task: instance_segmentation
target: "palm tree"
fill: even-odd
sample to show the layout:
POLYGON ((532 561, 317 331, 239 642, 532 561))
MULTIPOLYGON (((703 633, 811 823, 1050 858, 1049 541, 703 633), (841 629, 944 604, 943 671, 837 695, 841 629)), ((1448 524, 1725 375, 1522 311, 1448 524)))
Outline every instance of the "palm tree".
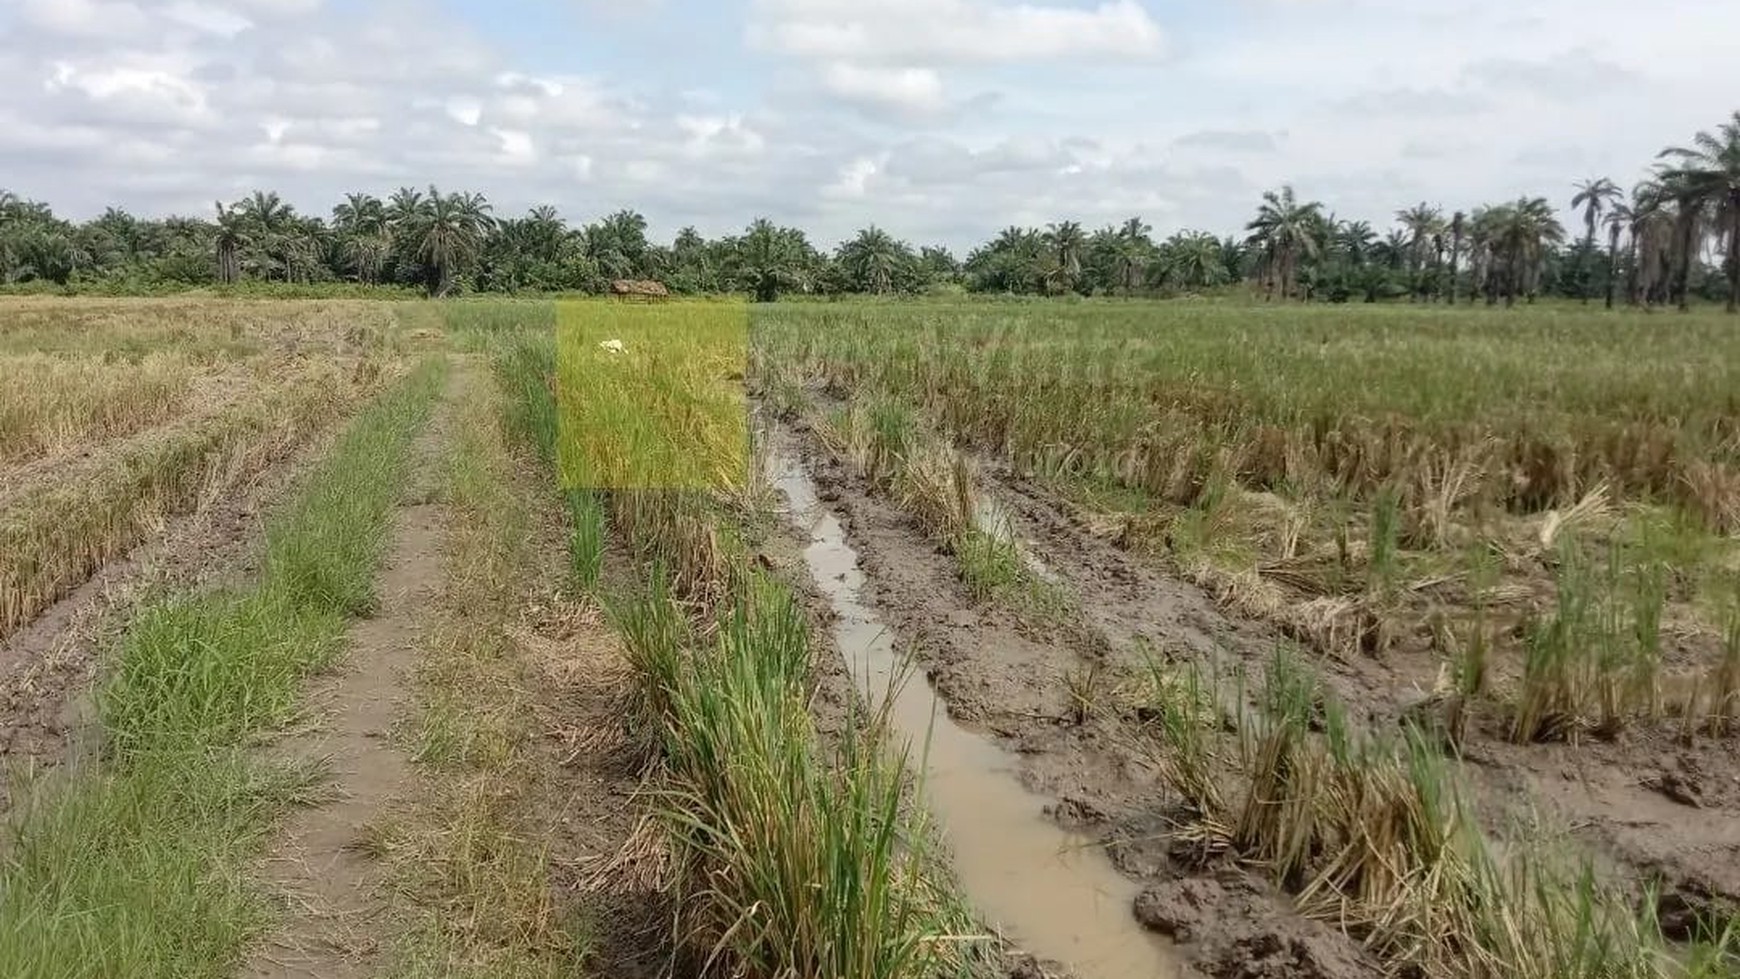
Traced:
POLYGON ((452 288, 456 268, 475 261, 492 221, 488 215, 489 205, 480 195, 460 193, 444 195, 431 185, 428 197, 421 200, 417 209, 407 222, 407 230, 415 244, 417 259, 424 263, 426 288, 431 297, 443 296, 452 288))
MULTIPOLYGON (((1725 263, 1729 289, 1727 312, 1740 311, 1740 110, 1714 132, 1700 131, 1690 147, 1675 147, 1664 150, 1661 156, 1677 162, 1662 175, 1679 189, 1682 206, 1690 212, 1704 212, 1713 218, 1718 237, 1726 243, 1725 263)), ((1692 259, 1688 229, 1683 269, 1687 269, 1692 259)), ((1682 283, 1682 309, 1686 303, 1686 289, 1682 283)))
POLYGON ((737 243, 734 256, 740 278, 753 294, 757 302, 773 302, 782 290, 802 287, 803 281, 803 267, 808 247, 800 232, 776 226, 767 218, 757 218, 737 243))
POLYGON ((1676 302, 1682 312, 1689 310, 1690 279, 1692 267, 1697 261, 1707 219, 1706 206, 1710 201, 1682 176, 1663 170, 1659 175, 1663 205, 1672 205, 1673 228, 1668 257, 1670 265, 1669 278, 1672 284, 1667 299, 1676 302))
POLYGON ((1583 302, 1587 303, 1590 297, 1587 263, 1594 250, 1594 242, 1597 224, 1604 210, 1622 200, 1622 191, 1613 181, 1605 177, 1585 179, 1574 186, 1575 192, 1570 205, 1573 210, 1582 209, 1586 230, 1584 241, 1584 279, 1581 288, 1583 302))
POLYGON ((1427 292, 1425 277, 1423 271, 1426 264, 1427 249, 1442 232, 1443 224, 1440 209, 1421 202, 1413 207, 1397 212, 1396 217, 1408 236, 1407 254, 1411 285, 1411 300, 1423 299, 1427 292))
POLYGON ((1139 217, 1132 217, 1125 222, 1117 232, 1116 253, 1115 263, 1119 280, 1127 297, 1132 294, 1145 266, 1152 258, 1154 247, 1150 235, 1152 228, 1139 217))
POLYGON ((1520 198, 1513 203, 1487 208, 1477 213, 1476 221, 1485 243, 1492 253, 1488 276, 1488 303, 1495 302, 1496 290, 1501 290, 1508 307, 1521 294, 1530 302, 1535 299, 1547 247, 1564 241, 1564 230, 1545 198, 1520 198))
POLYGON ((1449 269, 1449 303, 1455 306, 1459 284, 1459 265, 1467 227, 1467 218, 1464 212, 1458 210, 1453 214, 1449 227, 1451 238, 1451 255, 1449 269))
POLYGON ((385 218, 389 224, 398 225, 409 223, 423 207, 424 201, 422 192, 412 187, 401 187, 390 196, 385 207, 385 218))
POLYGON ((1636 217, 1631 207, 1622 202, 1614 202, 1603 219, 1608 232, 1609 243, 1608 256, 1608 272, 1605 293, 1605 307, 1610 310, 1614 307, 1616 285, 1620 271, 1619 246, 1622 233, 1634 224, 1636 217))
POLYGON ((1052 249, 1055 259, 1055 270, 1066 291, 1074 291, 1081 274, 1081 256, 1086 243, 1086 237, 1081 225, 1074 221, 1066 221, 1050 225, 1045 237, 1047 245, 1052 249))
POLYGON ((386 208, 380 199, 365 193, 348 193, 344 201, 333 208, 332 230, 344 234, 372 233, 383 228, 387 222, 386 208))
POLYGON ((328 247, 329 237, 323 222, 317 217, 299 218, 290 221, 281 241, 282 254, 285 267, 286 281, 298 281, 313 282, 323 264, 328 247))
POLYGON ((1350 221, 1341 224, 1337 230, 1334 243, 1348 263, 1355 268, 1362 267, 1368 263, 1377 243, 1376 233, 1368 221, 1350 221))
POLYGON ((393 243, 388 230, 388 210, 380 199, 365 193, 348 193, 345 200, 333 208, 332 232, 338 242, 337 253, 354 269, 358 282, 372 284, 379 282, 393 243))
POLYGON ((1172 236, 1160 247, 1159 272, 1166 283, 1188 289, 1219 286, 1228 281, 1226 267, 1222 259, 1220 240, 1206 232, 1181 233, 1172 236))
POLYGON ((226 285, 233 284, 241 277, 240 252, 247 245, 246 220, 239 208, 228 208, 221 202, 216 202, 217 228, 213 241, 216 252, 217 277, 219 282, 226 285))
POLYGON ((1272 296, 1275 286, 1280 286, 1283 300, 1293 294, 1300 259, 1315 257, 1321 248, 1320 234, 1324 223, 1321 204, 1317 202, 1298 203, 1293 187, 1286 185, 1278 192, 1266 192, 1256 218, 1247 225, 1250 244, 1260 250, 1267 294, 1272 296))
POLYGON ((1641 304, 1646 310, 1655 303, 1665 300, 1664 287, 1671 277, 1671 259, 1676 221, 1667 190, 1657 181, 1647 180, 1638 184, 1633 193, 1631 243, 1633 252, 1632 279, 1628 287, 1633 302, 1641 304))
POLYGON ((839 261, 853 279, 856 286, 877 295, 884 295, 893 291, 895 278, 911 260, 911 249, 881 229, 872 226, 859 232, 855 238, 841 246, 839 250, 839 261))

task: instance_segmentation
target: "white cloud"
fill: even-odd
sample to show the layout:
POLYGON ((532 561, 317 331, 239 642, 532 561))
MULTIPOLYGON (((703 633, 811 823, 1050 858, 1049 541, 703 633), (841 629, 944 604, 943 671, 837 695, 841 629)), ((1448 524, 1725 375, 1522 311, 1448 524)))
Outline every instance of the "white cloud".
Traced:
POLYGON ((178 0, 164 9, 163 13, 170 20, 195 30, 227 38, 232 37, 254 26, 250 19, 231 10, 194 0, 178 0))
POLYGON ((705 158, 722 154, 740 154, 753 155, 761 153, 765 147, 765 138, 747 123, 741 114, 707 116, 683 114, 676 117, 675 124, 686 135, 685 150, 692 156, 705 158))
POLYGON ((445 100, 444 109, 449 117, 460 124, 470 127, 478 125, 482 115, 482 105, 477 99, 468 97, 455 97, 445 100))
POLYGON ((44 85, 46 92, 82 95, 89 103, 105 109, 109 118, 129 117, 137 122, 157 122, 184 125, 196 124, 209 119, 209 104, 205 89, 190 78, 187 70, 170 59, 146 58, 125 58, 106 64, 98 59, 84 64, 62 61, 54 62, 44 85))
POLYGON ((860 200, 866 196, 870 182, 880 172, 880 166, 876 160, 865 157, 852 160, 842 167, 834 181, 822 188, 823 195, 827 197, 860 200))
POLYGON ((534 163, 537 158, 537 150, 531 133, 522 130, 491 128, 490 132, 500 141, 499 158, 503 163, 516 166, 524 166, 534 163))
POLYGON ((1090 9, 1058 5, 1012 4, 991 0, 757 0, 749 34, 751 41, 776 51, 817 60, 841 59, 902 63, 1015 62, 1063 58, 1104 57, 1148 58, 1161 52, 1163 39, 1159 27, 1136 0, 1110 0, 1090 9))
POLYGON ((844 100, 880 108, 920 114, 938 112, 947 105, 941 76, 934 69, 913 67, 866 67, 847 62, 837 62, 827 66, 821 74, 822 86, 827 92, 844 100))
POLYGON ((22 20, 27 25, 52 34, 89 38, 106 38, 125 39, 144 29, 148 19, 141 8, 128 0, 23 0, 21 7, 22 20))

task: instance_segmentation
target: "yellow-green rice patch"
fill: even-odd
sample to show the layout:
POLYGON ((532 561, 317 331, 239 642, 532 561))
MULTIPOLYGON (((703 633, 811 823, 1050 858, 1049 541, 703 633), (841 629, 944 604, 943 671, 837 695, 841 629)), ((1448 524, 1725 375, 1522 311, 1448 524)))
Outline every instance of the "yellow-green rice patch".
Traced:
POLYGON ((748 313, 741 303, 691 303, 633 306, 613 303, 563 302, 557 308, 558 359, 555 383, 560 421, 557 457, 564 486, 580 489, 722 489, 743 485, 748 475, 749 442, 744 384, 748 355, 748 313))

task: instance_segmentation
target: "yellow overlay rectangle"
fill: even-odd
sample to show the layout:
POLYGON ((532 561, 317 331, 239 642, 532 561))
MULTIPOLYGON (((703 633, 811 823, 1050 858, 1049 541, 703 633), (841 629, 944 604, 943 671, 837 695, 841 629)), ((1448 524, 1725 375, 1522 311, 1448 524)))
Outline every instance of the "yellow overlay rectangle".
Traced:
POLYGON ((556 461, 565 487, 572 489, 621 490, 660 489, 732 489, 747 484, 750 450, 745 379, 748 364, 749 320, 746 304, 732 302, 633 304, 580 301, 557 304, 557 402, 560 422, 556 461))

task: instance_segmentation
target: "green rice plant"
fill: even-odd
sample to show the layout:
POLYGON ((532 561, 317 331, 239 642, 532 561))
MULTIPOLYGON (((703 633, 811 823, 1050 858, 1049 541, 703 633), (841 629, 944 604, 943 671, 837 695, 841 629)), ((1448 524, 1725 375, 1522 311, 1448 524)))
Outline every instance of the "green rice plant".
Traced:
POLYGON ((575 584, 583 591, 591 591, 597 586, 602 569, 607 532, 606 510, 597 493, 578 489, 566 490, 571 538, 569 551, 575 584))
POLYGON ((916 423, 910 407, 896 401, 885 400, 872 403, 868 413, 869 435, 868 453, 862 464, 870 483, 880 485, 893 478, 894 474, 905 464, 913 441, 916 423))
POLYGON ((1379 491, 1373 503, 1370 529, 1366 587, 1369 593, 1387 598, 1392 596, 1396 583, 1401 526, 1401 499, 1399 491, 1394 486, 1386 486, 1379 491))
POLYGON ((1722 655, 1710 684, 1710 708, 1708 715, 1707 727, 1712 736, 1725 737, 1740 729, 1740 602, 1730 613, 1722 644, 1722 655))
POLYGON ((1068 701, 1069 719, 1076 725, 1084 724, 1101 711, 1104 674, 1101 663, 1093 662, 1074 667, 1065 671, 1063 679, 1068 701))
POLYGON ((1469 637, 1456 661, 1454 673, 1456 692, 1466 700, 1482 696, 1486 692, 1489 679, 1489 661, 1491 641, 1489 620, 1492 590, 1501 574, 1497 555, 1492 548, 1483 544, 1471 549, 1466 571, 1473 614, 1469 637))
POLYGON ((1560 565, 1557 572, 1557 608, 1549 618, 1532 620, 1527 627, 1523 673, 1512 729, 1512 739, 1522 743, 1564 735, 1572 729, 1581 716, 1587 691, 1578 688, 1586 679, 1586 659, 1589 653, 1582 643, 1592 630, 1590 624, 1596 614, 1593 586, 1580 549, 1566 543, 1560 547, 1560 565))
POLYGON ((1217 819, 1228 810, 1220 788, 1216 740, 1221 714, 1218 684, 1193 664, 1174 671, 1149 654, 1146 658, 1146 687, 1141 700, 1156 716, 1157 739, 1149 756, 1169 784, 1182 795, 1187 804, 1203 819, 1217 819))
POLYGON ((1615 558, 1615 565, 1627 568, 1631 586, 1629 616, 1630 635, 1633 653, 1628 695, 1629 708, 1653 717, 1660 712, 1659 691, 1662 621, 1667 600, 1668 572, 1664 565, 1651 561, 1633 561, 1622 555, 1615 558))
POLYGON ((1525 638, 1524 671, 1513 718, 1512 739, 1522 742, 1570 736, 1587 729, 1603 737, 1613 737, 1636 716, 1654 716, 1660 712, 1660 629, 1666 597, 1665 569, 1653 563, 1639 563, 1617 542, 1609 547, 1605 564, 1594 568, 1579 546, 1567 538, 1560 541, 1556 607, 1550 616, 1530 622, 1525 638))
POLYGON ((560 426, 557 459, 564 486, 585 489, 719 491, 737 490, 748 483, 750 445, 745 385, 748 357, 748 313, 741 304, 723 302, 636 306, 614 303, 558 303, 555 385, 560 426))
POLYGON ((985 602, 1001 595, 1009 594, 1026 580, 1026 571, 1013 540, 1000 537, 976 528, 969 528, 957 537, 953 547, 961 578, 974 601, 985 602))
POLYGON ((509 407, 508 422, 510 430, 518 440, 533 447, 547 464, 553 464, 557 457, 560 423, 555 376, 557 347, 553 335, 533 332, 509 335, 495 342, 492 359, 498 383, 502 386, 509 407))
POLYGON ((633 657, 655 699, 668 705, 658 731, 672 786, 661 796, 660 813, 678 851, 685 931, 708 960, 753 975, 899 976, 964 973, 965 918, 925 874, 924 834, 905 805, 904 761, 863 740, 864 723, 847 726, 832 763, 819 750, 805 704, 810 652, 803 614, 783 589, 761 578, 727 611, 712 647, 679 648, 668 605, 656 586, 648 604, 626 624, 633 657))
POLYGON ((641 681, 635 685, 636 707, 631 713, 640 730, 661 733, 673 722, 675 685, 684 668, 683 652, 692 641, 688 622, 670 597, 667 575, 656 564, 652 569, 646 594, 612 609, 612 622, 623 638, 626 657, 641 681))
POLYGON ((1269 869, 1276 879, 1296 885, 1319 844, 1315 802, 1328 774, 1325 756, 1310 747, 1309 740, 1321 700, 1321 689, 1313 675, 1285 647, 1278 647, 1268 663, 1252 716, 1238 728, 1238 766, 1249 778, 1246 795, 1235 809, 1231 826, 1233 843, 1269 869))
POLYGON ((1719 925, 1710 925, 1693 942, 1685 963, 1684 979, 1730 979, 1740 972, 1740 916, 1719 925))
POLYGON ((1341 926, 1398 971, 1435 976, 1621 976, 1666 979, 1677 974, 1658 930, 1633 914, 1628 896, 1600 884, 1584 866, 1569 864, 1537 841, 1551 835, 1524 830, 1513 845, 1488 841, 1473 818, 1459 774, 1430 738, 1410 725, 1397 738, 1359 732, 1304 664, 1278 650, 1249 708, 1237 714, 1231 752, 1221 751, 1216 696, 1205 694, 1197 672, 1156 670, 1150 698, 1159 716, 1155 756, 1165 777, 1201 815, 1198 823, 1179 832, 1180 843, 1215 842, 1264 867, 1293 894, 1301 912, 1341 926))

